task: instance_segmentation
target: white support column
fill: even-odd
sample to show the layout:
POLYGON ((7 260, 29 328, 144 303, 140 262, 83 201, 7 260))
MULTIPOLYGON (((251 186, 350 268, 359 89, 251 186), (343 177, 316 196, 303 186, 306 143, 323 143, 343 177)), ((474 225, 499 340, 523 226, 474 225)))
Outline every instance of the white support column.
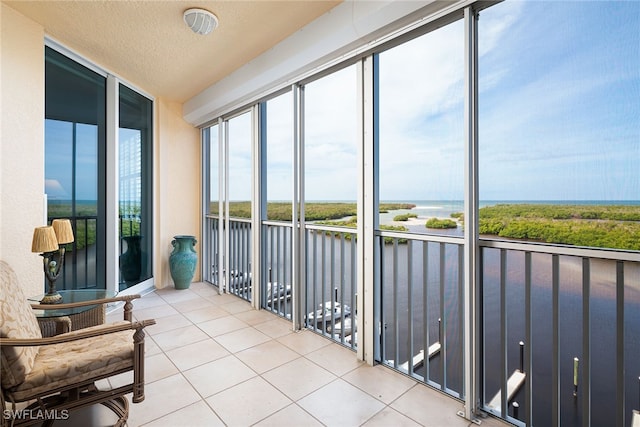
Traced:
POLYGON ((262 259, 262 224, 263 216, 266 212, 266 172, 265 163, 266 149, 263 148, 266 132, 266 103, 255 104, 252 110, 252 158, 253 162, 252 173, 252 243, 251 264, 250 273, 252 278, 251 282, 252 294, 252 306, 258 311, 261 307, 262 259))
POLYGON ((200 218, 200 236, 201 242, 200 249, 200 277, 203 282, 205 279, 205 271, 212 266, 204 261, 209 259, 210 246, 210 242, 205 239, 207 235, 206 222, 206 218, 208 211, 210 188, 210 153, 211 149, 210 138, 210 129, 201 128, 200 131, 200 148, 201 160, 200 164, 201 176, 201 188, 200 197, 201 201, 200 218), (209 137, 204 136, 209 134, 209 137))
POLYGON ((374 324, 376 319, 374 306, 375 302, 375 231, 378 219, 377 215, 378 197, 377 184, 377 169, 376 155, 378 140, 374 120, 377 110, 377 105, 374 89, 376 80, 375 73, 375 57, 369 56, 358 63, 358 97, 361 106, 360 110, 361 140, 359 146, 359 175, 357 216, 358 220, 357 231, 357 248, 359 255, 357 259, 357 327, 359 339, 357 350, 358 359, 373 365, 375 358, 375 351, 378 329, 374 324))
POLYGON ((224 164, 223 160, 224 152, 224 143, 225 133, 223 128, 224 124, 220 117, 218 120, 218 200, 218 237, 215 249, 218 259, 218 270, 215 272, 218 277, 218 294, 222 294, 224 292, 224 288, 223 284, 225 279, 222 273, 224 269, 224 214, 224 164))
POLYGON ((477 294, 479 283, 479 254, 478 211, 479 200, 478 185, 478 125, 477 121, 478 87, 477 64, 477 14, 470 6, 464 9, 465 33, 465 115, 464 119, 465 131, 465 195, 464 216, 465 220, 464 253, 464 349, 464 386, 465 418, 472 420, 476 417, 476 411, 479 401, 479 380, 478 327, 479 323, 477 294))
POLYGON ((224 293, 228 292, 228 285, 230 281, 230 262, 229 255, 230 245, 229 241, 230 237, 229 202, 229 124, 226 120, 221 122, 223 133, 223 150, 220 159, 223 159, 223 180, 224 192, 222 193, 224 202, 224 210, 220 210, 221 219, 220 224, 224 229, 222 242, 223 248, 220 252, 223 261, 220 265, 222 266, 224 274, 223 280, 219 282, 219 290, 224 293))
POLYGON ((106 291, 119 291, 119 211, 118 207, 119 199, 119 83, 117 78, 112 75, 107 75, 106 106, 106 163, 107 167, 106 174, 106 240, 106 270, 106 291))
POLYGON ((304 325, 304 303, 306 296, 305 290, 306 262, 305 242, 304 199, 304 125, 303 121, 304 113, 304 89, 297 85, 292 85, 293 111, 294 116, 293 127, 293 192, 292 215, 292 267, 293 287, 292 310, 293 330, 301 330, 304 325))

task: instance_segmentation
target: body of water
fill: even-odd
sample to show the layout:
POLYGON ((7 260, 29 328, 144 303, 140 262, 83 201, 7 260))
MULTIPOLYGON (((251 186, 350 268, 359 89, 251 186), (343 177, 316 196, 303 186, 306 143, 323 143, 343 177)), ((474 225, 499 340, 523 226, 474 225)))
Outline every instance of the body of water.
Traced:
MULTIPOLYGON (((451 394, 462 393, 463 372, 461 282, 462 238, 459 243, 448 243, 413 241, 409 244, 384 245, 376 268, 381 279, 375 291, 382 325, 381 348, 382 362, 396 361, 397 367, 440 339, 444 350, 426 366, 418 368, 414 372, 436 387, 445 386, 451 394)), ((580 383, 584 369, 590 369, 592 426, 610 426, 616 416, 616 376, 619 369, 625 372, 625 416, 629 427, 631 411, 640 408, 640 275, 640 262, 624 262, 624 367, 617 366, 616 353, 617 346, 616 261, 591 259, 589 266, 590 347, 591 363, 589 367, 582 363, 579 369, 580 383)), ((525 341, 526 309, 524 251, 509 250, 503 258, 499 249, 484 248, 482 258, 481 327, 482 341, 481 346, 482 390, 484 402, 488 403, 501 387, 503 344, 500 324, 505 320, 507 375, 519 368, 519 341, 525 341)), ((562 254, 559 258, 559 309, 558 332, 559 336, 560 408, 562 426, 582 426, 582 384, 578 388, 578 398, 573 397, 573 359, 583 360, 583 259, 562 254)), ((533 367, 526 380, 532 383, 534 425, 543 426, 550 425, 553 405, 553 333, 552 311, 553 255, 533 253, 531 268, 532 342, 524 344, 533 350, 533 367)), ((338 301, 350 306, 355 314, 355 247, 342 240, 340 233, 332 236, 312 231, 307 238, 306 292, 307 296, 307 312, 311 312, 325 301, 338 301)), ((464 208, 461 201, 407 201, 416 205, 415 209, 394 211, 380 216, 380 223, 391 223, 395 215, 411 212, 418 215, 418 220, 409 224, 410 232, 425 233, 424 220, 433 217, 446 218, 464 208)), ((273 281, 287 281, 292 275, 276 273, 291 263, 285 254, 272 258, 267 267, 273 269, 273 281)), ((520 405, 520 418, 524 417, 526 404, 523 388, 514 398, 520 405)), ((638 202, 596 202, 572 202, 583 204, 639 205, 638 202)), ((500 203, 552 203, 547 201, 521 201, 495 202, 487 201, 482 206, 500 203)), ((442 231, 463 237, 462 227, 442 231)))

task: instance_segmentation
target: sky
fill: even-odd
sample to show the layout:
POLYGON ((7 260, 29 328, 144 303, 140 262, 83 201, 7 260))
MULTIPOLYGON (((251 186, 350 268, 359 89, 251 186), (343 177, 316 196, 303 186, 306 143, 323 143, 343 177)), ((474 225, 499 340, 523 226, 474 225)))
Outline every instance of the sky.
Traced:
MULTIPOLYGON (((479 182, 480 200, 640 200, 640 1, 507 1, 481 11, 479 22, 479 182)), ((464 189, 464 30, 461 20, 380 53, 380 200, 462 200, 464 189)), ((305 86, 305 190, 307 200, 355 200, 357 196, 358 156, 356 66, 351 66, 315 81, 305 86)), ((292 192, 292 103, 290 92, 267 102, 267 191, 269 200, 290 200, 292 192)), ((249 113, 230 119, 230 200, 248 200, 251 193, 251 119, 249 113)), ((47 128, 47 179, 55 180, 67 176, 69 169, 51 162, 59 154, 65 153, 63 132, 52 132, 47 128)), ((78 179, 78 198, 89 197, 96 186, 89 166, 78 171, 87 175, 78 179)), ((83 153, 91 155, 91 142, 83 153)))
MULTIPOLYGON (((506 2, 481 11, 479 23, 479 85, 480 199, 486 200, 640 200, 640 2, 506 2)), ((464 194, 464 90, 463 25, 459 21, 380 54, 380 200, 461 200, 464 194)), ((356 70, 353 66, 308 85, 305 90, 305 148, 306 163, 305 188, 307 200, 354 200, 357 196, 356 70)), ((269 135, 270 153, 280 153, 269 158, 269 200, 290 200, 290 185, 274 184, 274 176, 285 177, 289 159, 290 133, 272 130, 269 135)), ((268 119, 277 122, 278 108, 270 108, 268 119)))

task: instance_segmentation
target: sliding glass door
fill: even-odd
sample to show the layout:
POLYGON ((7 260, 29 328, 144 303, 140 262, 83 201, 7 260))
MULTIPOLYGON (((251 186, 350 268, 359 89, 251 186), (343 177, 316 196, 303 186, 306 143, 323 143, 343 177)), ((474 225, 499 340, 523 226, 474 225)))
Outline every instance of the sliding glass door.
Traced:
POLYGON ((47 216, 50 221, 57 218, 70 218, 74 229, 75 239, 71 249, 66 252, 64 275, 56 282, 59 289, 97 288, 104 289, 106 285, 105 210, 106 171, 104 166, 106 153, 106 78, 48 47, 45 56, 45 189, 48 209, 47 216))
POLYGON ((151 278, 152 274, 152 160, 151 156, 152 144, 152 101, 123 85, 119 85, 119 122, 118 145, 119 218, 120 256, 119 262, 120 270, 119 289, 123 290, 151 278))
POLYGON ((152 140, 153 101, 123 85, 103 71, 79 59, 75 60, 49 45, 45 49, 45 187, 48 221, 58 218, 70 218, 74 230, 75 240, 67 249, 63 276, 56 282, 59 289, 83 289, 88 288, 121 291, 152 278, 152 140))

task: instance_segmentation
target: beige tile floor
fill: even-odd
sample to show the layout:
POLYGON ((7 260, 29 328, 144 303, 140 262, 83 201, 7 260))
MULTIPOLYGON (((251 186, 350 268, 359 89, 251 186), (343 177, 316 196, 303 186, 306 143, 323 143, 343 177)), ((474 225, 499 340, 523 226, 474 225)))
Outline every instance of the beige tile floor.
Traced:
MULTIPOLYGON (((145 402, 130 405, 129 427, 221 426, 436 426, 449 427, 476 425, 456 415, 463 408, 461 403, 383 366, 369 366, 357 360, 354 352, 310 331, 292 332, 290 323, 266 311, 256 311, 245 301, 230 295, 219 295, 216 288, 206 283, 194 283, 188 290, 162 289, 145 296, 134 303, 134 316, 139 319, 156 318, 157 324, 146 329, 145 402)), ((113 423, 113 414, 99 405, 71 416, 65 426, 105 426, 113 423)), ((492 417, 482 420, 482 425, 498 426, 505 425, 492 417)), ((127 378, 110 379, 112 386, 127 378)), ((116 314, 111 313, 109 318, 116 319, 116 314)))

